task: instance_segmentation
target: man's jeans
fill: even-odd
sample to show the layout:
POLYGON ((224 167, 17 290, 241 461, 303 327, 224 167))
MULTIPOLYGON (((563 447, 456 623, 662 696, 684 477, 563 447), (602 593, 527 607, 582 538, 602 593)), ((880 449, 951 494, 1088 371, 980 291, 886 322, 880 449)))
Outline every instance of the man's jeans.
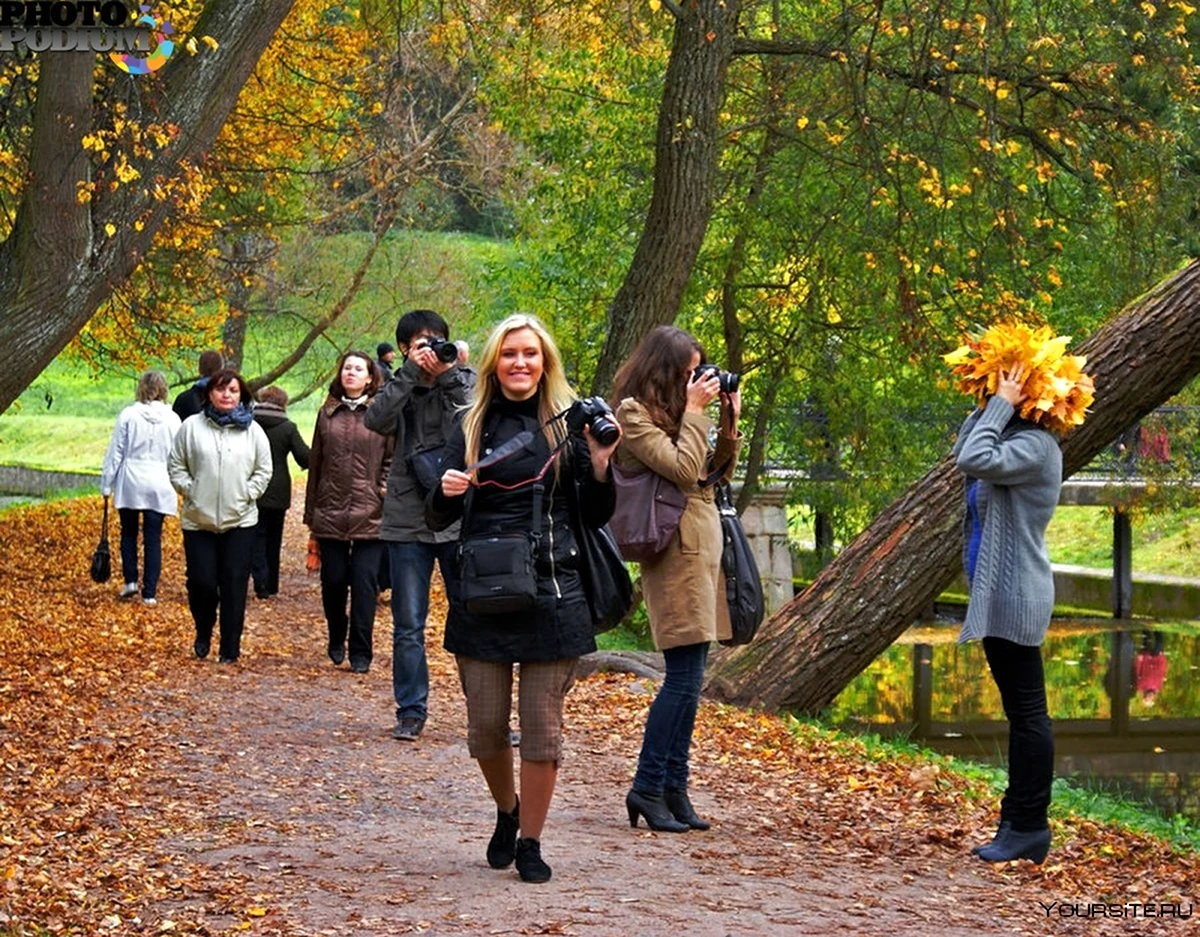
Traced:
POLYGON ((448 595, 452 594, 457 580, 457 541, 439 544, 416 542, 388 542, 392 592, 391 606, 393 619, 393 652, 392 657, 393 687, 397 718, 426 719, 429 683, 424 635, 434 561, 438 562, 448 595))

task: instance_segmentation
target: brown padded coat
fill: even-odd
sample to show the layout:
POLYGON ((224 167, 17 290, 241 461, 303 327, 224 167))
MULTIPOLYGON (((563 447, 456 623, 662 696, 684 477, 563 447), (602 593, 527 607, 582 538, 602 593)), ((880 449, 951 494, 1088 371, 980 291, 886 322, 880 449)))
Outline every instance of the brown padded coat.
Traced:
POLYGON ((379 539, 386 484, 394 446, 395 437, 379 435, 365 428, 363 419, 367 406, 352 409, 340 400, 330 397, 318 412, 311 448, 304 513, 304 521, 314 537, 347 541, 379 539))
POLYGON ((684 412, 677 440, 654 423, 644 406, 634 398, 624 398, 615 413, 622 430, 622 440, 614 456, 620 468, 635 471, 648 468, 676 483, 688 497, 678 531, 665 551, 641 565, 642 587, 655 646, 660 650, 728 638, 731 632, 720 563, 723 540, 712 487, 700 488, 699 481, 728 460, 722 479, 728 481, 732 476, 741 444, 740 434, 735 440, 719 433, 715 452, 709 448, 708 437, 713 424, 707 415, 684 412))

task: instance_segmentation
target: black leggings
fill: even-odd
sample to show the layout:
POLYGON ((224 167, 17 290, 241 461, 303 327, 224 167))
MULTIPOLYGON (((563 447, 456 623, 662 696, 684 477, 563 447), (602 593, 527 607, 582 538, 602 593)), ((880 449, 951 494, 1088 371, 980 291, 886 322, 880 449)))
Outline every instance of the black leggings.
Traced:
POLYGON ((1047 812, 1051 797, 1054 762, 1054 744, 1052 727, 1047 708, 1044 673, 1040 647, 1020 645, 1005 639, 984 637, 983 646, 991 673, 1000 692, 1009 728, 1008 760, 1009 782, 1001 803, 1000 819, 1009 821, 1016 831, 1042 830, 1047 826, 1047 812))

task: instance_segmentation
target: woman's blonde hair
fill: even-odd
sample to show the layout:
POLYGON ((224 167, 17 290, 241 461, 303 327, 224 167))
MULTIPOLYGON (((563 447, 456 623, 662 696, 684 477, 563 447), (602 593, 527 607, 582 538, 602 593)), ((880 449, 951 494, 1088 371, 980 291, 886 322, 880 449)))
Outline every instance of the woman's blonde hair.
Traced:
MULTIPOLYGON (((506 337, 514 331, 528 329, 535 333, 540 341, 543 360, 543 371, 539 384, 540 396, 538 418, 541 423, 546 423, 552 416, 569 407, 577 398, 567 381, 561 358, 554 339, 541 321, 532 315, 516 314, 508 317, 496 326, 485 343, 480 356, 475 400, 467 407, 463 420, 463 431, 466 442, 465 459, 468 466, 478 461, 484 418, 491 403, 502 393, 496 374, 502 345, 506 337)), ((557 420, 545 427, 544 433, 551 449, 555 448, 567 434, 562 420, 557 420)))
POLYGON ((140 376, 136 391, 136 398, 138 402, 147 403, 154 401, 166 401, 168 390, 166 378, 159 370, 148 370, 140 376))

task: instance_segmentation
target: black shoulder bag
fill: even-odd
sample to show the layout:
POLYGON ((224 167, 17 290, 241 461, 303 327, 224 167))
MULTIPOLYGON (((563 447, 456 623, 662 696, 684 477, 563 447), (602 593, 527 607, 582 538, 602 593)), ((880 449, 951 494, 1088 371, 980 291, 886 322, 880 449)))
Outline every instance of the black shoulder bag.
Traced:
POLYGON ((728 484, 723 482, 716 486, 715 500, 720 520, 723 542, 721 562, 732 633, 730 638, 720 642, 724 647, 749 644, 764 619, 765 605, 761 580, 758 568, 748 540, 733 503, 728 484))
MULTIPOLYGON (((459 545, 459 567, 461 596, 466 611, 471 614, 490 615, 513 614, 532 610, 536 605, 537 583, 535 566, 541 537, 541 512, 544 487, 540 481, 533 486, 533 523, 530 532, 485 534, 463 539, 459 545)), ((464 504, 463 529, 467 528, 474 491, 468 491, 464 504)))
POLYGON ((580 554, 581 576, 596 634, 613 629, 627 616, 633 604, 633 585, 621 551, 609 524, 594 529, 583 522, 580 508, 583 498, 580 479, 575 475, 574 527, 580 554))

